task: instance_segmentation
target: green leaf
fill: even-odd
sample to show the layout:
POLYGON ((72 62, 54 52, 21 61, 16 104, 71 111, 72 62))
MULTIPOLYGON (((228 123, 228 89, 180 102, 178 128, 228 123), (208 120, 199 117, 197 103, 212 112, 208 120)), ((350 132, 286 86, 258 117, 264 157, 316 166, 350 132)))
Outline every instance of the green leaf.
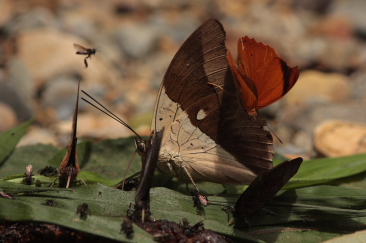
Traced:
MULTIPOLYGON (((39 175, 36 175, 32 177, 33 179, 33 183, 31 184, 35 185, 35 184, 38 179, 41 183, 41 186, 44 187, 49 187, 54 181, 56 177, 47 177, 39 175)), ((19 174, 21 175, 16 175, 7 177, 3 179, 5 181, 17 183, 24 184, 24 178, 25 178, 24 174, 19 174)))
MULTIPOLYGON (((82 170, 77 179, 82 179, 87 183, 101 183, 108 186, 113 186, 118 184, 124 179, 124 175, 135 149, 133 138, 121 138, 123 139, 107 140, 93 144, 89 141, 85 141, 77 144, 77 148, 80 166, 82 170), (111 179, 106 179, 107 176, 111 179)), ((56 153, 48 162, 48 164, 55 167, 59 167, 63 159, 67 152, 67 148, 65 148, 56 153)), ((132 174, 139 171, 141 168, 140 156, 136 156, 135 160, 131 162, 129 174, 132 174)))
POLYGON ((132 157, 136 149, 134 142, 133 137, 129 138, 124 138, 112 140, 106 140, 92 144, 90 149, 92 153, 91 152, 90 156, 88 160, 85 164, 84 162, 83 171, 90 171, 98 173, 101 177, 112 179, 119 179, 123 178, 126 171, 130 162, 132 160, 130 168, 128 174, 129 175, 133 174, 141 170, 141 158, 136 154, 133 160, 132 157))
POLYGON ((296 175, 289 181, 284 188, 288 189, 291 188, 295 188, 319 184, 322 184, 342 178, 358 174, 362 172, 366 171, 366 154, 361 154, 345 157, 335 158, 315 159, 304 161, 296 175))
POLYGON ((33 121, 33 119, 30 120, 16 127, 4 132, 0 134, 0 167, 13 150, 21 138, 25 133, 27 130, 29 126, 33 121))
POLYGON ((99 185, 91 187, 85 186, 81 188, 73 190, 68 189, 52 188, 45 189, 33 188, 29 190, 30 186, 19 187, 16 183, 5 183, 0 181, 0 187, 6 189, 7 193, 18 193, 24 191, 23 187, 28 187, 28 193, 20 194, 13 200, 0 198, 0 206, 2 209, 0 213, 0 220, 15 221, 23 221, 44 222, 56 224, 109 238, 126 242, 154 242, 151 236, 143 230, 136 226, 134 228, 134 236, 133 240, 127 239, 125 235, 120 233, 123 210, 127 209, 128 205, 122 206, 118 201, 122 197, 126 200, 131 201, 133 197, 132 193, 129 194, 124 192, 99 185), (83 203, 87 203, 92 213, 84 220, 80 219, 80 216, 76 214, 78 206, 83 203), (55 200, 53 208, 45 205, 47 199, 51 199, 55 200), (122 195, 114 199, 115 194, 122 195))
MULTIPOLYGON (((108 185, 115 185, 122 181, 126 170, 130 162, 135 149, 133 138, 125 138, 123 139, 111 140, 95 143, 94 144, 89 141, 82 142, 77 145, 78 151, 79 161, 82 168, 81 179, 86 179, 91 183, 99 182, 108 185), (91 171, 88 173, 87 170, 91 171)), ((37 144, 39 145, 26 146, 16 149, 6 162, 1 168, 0 173, 0 178, 4 178, 15 174, 24 173, 27 165, 32 164, 34 169, 34 174, 39 170, 44 168, 47 164, 58 168, 60 165, 68 149, 59 149, 51 145, 37 144)), ((137 155, 131 163, 130 169, 127 176, 137 172, 141 170, 141 158, 137 155)))
POLYGON ((366 238, 366 230, 365 230, 354 233, 346 235, 329 240, 323 243, 341 243, 358 242, 364 242, 366 238))
POLYGON ((82 171, 79 174, 78 179, 82 179, 88 184, 100 183, 107 186, 114 186, 116 185, 124 179, 122 178, 112 179, 108 179, 104 178, 98 174, 94 172, 82 171))
MULTIPOLYGON (((234 204, 240 195, 209 196, 209 200, 214 203, 206 207, 198 208, 194 207, 193 198, 165 188, 152 188, 151 193, 151 206, 152 218, 159 219, 167 219, 178 222, 185 218, 192 224, 204 220, 205 228, 213 230, 218 233, 225 234, 240 241, 246 241, 258 242, 262 240, 274 242, 278 239, 286 239, 282 234, 287 234, 291 231, 291 239, 302 238, 301 233, 304 228, 318 229, 307 233, 318 239, 328 239, 339 234, 338 230, 342 227, 342 233, 352 233, 356 229, 366 228, 364 224, 359 223, 358 219, 366 219, 366 190, 345 188, 333 186, 314 186, 298 189, 282 190, 271 202, 266 205, 265 210, 260 210, 251 215, 245 220, 237 220, 235 228, 226 225, 232 216, 220 208, 223 206, 229 206, 234 204), (322 237, 318 238, 320 232, 322 232, 322 237), (252 237, 259 236, 258 240, 252 237)), ((0 220, 21 221, 28 220, 53 223, 114 239, 127 240, 119 234, 122 217, 130 204, 134 202, 134 192, 126 192, 98 184, 76 187, 71 189, 57 188, 40 188, 0 180, 0 188, 7 193, 13 195, 16 200, 0 199, 0 207, 7 209, 14 207, 18 210, 0 210, 0 220), (83 203, 88 203, 92 215, 87 217, 86 221, 80 220, 76 212, 77 206, 83 203), (55 207, 43 206, 49 198, 55 201, 55 207), (99 229, 95 233, 93 229, 99 229)), ((139 233, 138 237, 142 237, 143 233, 139 233)), ((138 238, 134 238, 135 243, 138 238)))
POLYGON ((1 167, 0 172, 0 178, 4 178, 15 174, 19 174, 24 173, 27 165, 31 164, 33 167, 33 172, 35 175, 37 171, 44 168, 47 164, 45 163, 60 149, 52 145, 36 144, 38 145, 23 146, 15 149, 11 156, 5 161, 1 167))

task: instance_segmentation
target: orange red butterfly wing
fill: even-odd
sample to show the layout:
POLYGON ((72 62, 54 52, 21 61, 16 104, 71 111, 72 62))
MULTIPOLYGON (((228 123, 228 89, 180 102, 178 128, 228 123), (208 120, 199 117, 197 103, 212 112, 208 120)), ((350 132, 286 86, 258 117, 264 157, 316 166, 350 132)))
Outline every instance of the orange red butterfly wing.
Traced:
POLYGON ((237 69, 231 54, 232 53, 228 52, 228 60, 233 72, 235 84, 239 99, 239 102, 243 109, 247 110, 249 114, 254 116, 256 115, 255 108, 257 104, 258 94, 257 89, 254 82, 247 76, 246 75, 242 75, 239 69, 237 69))
POLYGON ((293 86, 296 82, 299 75, 298 67, 290 68, 283 59, 279 57, 273 48, 260 42, 258 42, 246 36, 238 40, 238 55, 237 64, 236 66, 229 51, 228 56, 229 62, 232 69, 235 81, 240 102, 243 108, 247 110, 250 115, 256 116, 256 110, 263 108, 275 102, 285 95, 293 86))

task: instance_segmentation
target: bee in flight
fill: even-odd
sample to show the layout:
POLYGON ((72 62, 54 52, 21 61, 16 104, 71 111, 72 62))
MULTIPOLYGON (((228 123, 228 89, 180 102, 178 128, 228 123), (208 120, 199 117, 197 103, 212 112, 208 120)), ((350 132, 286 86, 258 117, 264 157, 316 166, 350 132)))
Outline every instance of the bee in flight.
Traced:
POLYGON ((82 46, 77 44, 73 44, 75 49, 77 50, 76 54, 83 55, 87 55, 84 60, 84 63, 86 68, 88 67, 87 58, 89 58, 91 59, 91 57, 93 54, 94 56, 97 51, 97 49, 91 48, 86 48, 82 46))

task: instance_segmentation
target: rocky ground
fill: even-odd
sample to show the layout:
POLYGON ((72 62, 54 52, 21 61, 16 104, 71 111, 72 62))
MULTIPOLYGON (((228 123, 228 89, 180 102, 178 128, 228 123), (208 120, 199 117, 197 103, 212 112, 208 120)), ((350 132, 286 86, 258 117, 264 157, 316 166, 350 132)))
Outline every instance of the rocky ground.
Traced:
MULTIPOLYGON (((271 128, 284 144, 275 141, 276 151, 291 155, 301 155, 306 157, 325 156, 334 157, 366 152, 366 114, 365 110, 366 76, 366 24, 364 17, 366 2, 362 0, 310 0, 306 1, 296 0, 271 1, 265 0, 208 0, 198 1, 180 0, 176 1, 150 0, 73 1, 63 0, 30 0, 26 1, 0 0, 0 133, 34 116, 36 120, 27 134, 20 142, 19 146, 37 143, 50 143, 60 146, 67 144, 71 127, 71 119, 74 108, 78 80, 81 79, 81 88, 104 104, 143 135, 149 135, 151 118, 157 92, 164 74, 172 58, 183 41, 202 23, 209 18, 216 18, 223 24, 227 34, 227 46, 235 55, 237 38, 247 35, 274 47, 290 66, 299 66, 301 76, 294 88, 281 100, 262 111, 262 115, 267 118, 271 128), (75 55, 73 43, 99 49, 89 62, 89 68, 84 67, 83 56, 75 55)), ((81 101, 79 110, 78 137, 101 139, 134 135, 118 123, 81 101)))

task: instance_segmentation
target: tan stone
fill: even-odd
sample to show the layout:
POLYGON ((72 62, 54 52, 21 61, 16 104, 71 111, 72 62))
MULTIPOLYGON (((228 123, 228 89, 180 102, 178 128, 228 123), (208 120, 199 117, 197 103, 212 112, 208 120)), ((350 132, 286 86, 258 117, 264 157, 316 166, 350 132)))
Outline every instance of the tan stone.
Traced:
POLYGON ((0 10, 1 8, 0 15, 0 25, 2 26, 6 24, 10 19, 12 16, 14 12, 14 5, 13 1, 9 0, 2 0, 4 1, 0 1, 0 10))
MULTIPOLYGON (((108 116, 104 114, 88 113, 78 114, 77 136, 81 138, 96 138, 100 139, 115 138, 119 138, 124 137, 133 136, 133 133, 124 126, 108 116)), ((66 134, 71 134, 72 121, 70 120, 68 121, 63 121, 59 123, 55 126, 59 133, 66 134)), ((125 120, 125 119, 118 114, 121 119, 125 120)))
POLYGON ((117 86, 118 78, 117 72, 106 62, 102 58, 102 52, 98 52, 89 59, 88 60, 89 67, 85 69, 84 62, 85 55, 75 55, 76 51, 73 46, 74 42, 88 48, 96 48, 77 37, 67 33, 53 29, 43 28, 45 29, 28 30, 21 33, 18 39, 19 56, 26 65, 35 81, 35 83, 38 88, 43 86, 46 81, 57 75, 67 73, 80 73, 83 78, 83 82, 84 88, 90 84, 101 83, 112 86, 117 86))
POLYGON ((333 73, 325 73, 313 70, 301 72, 299 79, 295 85, 283 99, 285 105, 294 105, 305 106, 314 102, 342 102, 347 100, 350 98, 352 90, 349 80, 345 75, 333 73))
POLYGON ((5 131, 11 128, 16 126, 18 122, 17 116, 14 110, 8 105, 6 103, 0 102, 0 132, 1 132, 5 131))
POLYGON ((58 146, 58 143, 55 134, 54 134, 48 129, 42 128, 35 126, 31 126, 28 130, 27 132, 21 139, 17 145, 17 147, 28 145, 34 145, 39 143, 44 144, 51 144, 57 146, 58 146))
POLYGON ((315 144, 315 148, 320 152, 325 155, 329 157, 337 157, 358 154, 362 153, 366 153, 366 124, 347 121, 337 120, 326 120, 318 125, 315 130, 314 136, 315 144))

